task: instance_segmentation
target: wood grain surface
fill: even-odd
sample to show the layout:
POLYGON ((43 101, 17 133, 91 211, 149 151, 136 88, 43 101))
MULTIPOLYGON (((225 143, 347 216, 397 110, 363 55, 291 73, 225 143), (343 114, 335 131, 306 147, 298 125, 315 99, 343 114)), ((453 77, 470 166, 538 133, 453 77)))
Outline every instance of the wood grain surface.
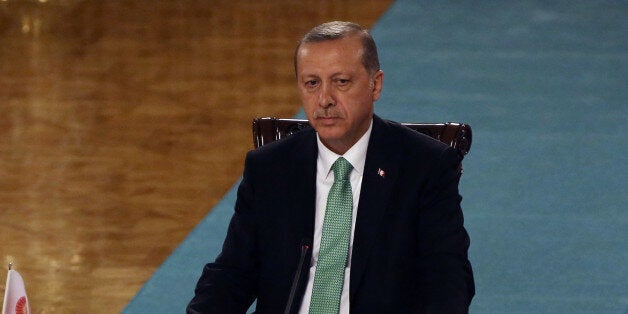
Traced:
POLYGON ((292 117, 299 109, 292 63, 294 45, 301 35, 316 24, 331 20, 351 20, 370 27, 392 1, 200 1, 0 0, 0 267, 0 294, 4 294, 5 266, 12 261, 25 280, 33 313, 118 313, 183 238, 235 183, 242 170, 244 155, 252 147, 251 120, 258 116, 292 117))

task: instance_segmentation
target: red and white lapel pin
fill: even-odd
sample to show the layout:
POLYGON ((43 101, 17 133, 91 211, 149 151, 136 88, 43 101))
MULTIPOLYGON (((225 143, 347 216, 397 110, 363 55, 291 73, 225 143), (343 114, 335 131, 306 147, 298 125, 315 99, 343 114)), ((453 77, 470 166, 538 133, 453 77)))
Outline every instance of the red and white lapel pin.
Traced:
POLYGON ((386 174, 384 170, 380 168, 378 168, 377 173, 380 177, 385 178, 386 174))

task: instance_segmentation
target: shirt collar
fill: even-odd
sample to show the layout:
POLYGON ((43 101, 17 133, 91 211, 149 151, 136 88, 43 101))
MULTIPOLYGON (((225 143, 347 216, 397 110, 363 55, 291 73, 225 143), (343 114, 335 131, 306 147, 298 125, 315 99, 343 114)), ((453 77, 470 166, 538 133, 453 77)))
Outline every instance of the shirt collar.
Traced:
POLYGON ((338 155, 326 147, 321 141, 317 132, 318 157, 325 172, 329 175, 332 165, 339 157, 343 157, 350 162, 354 169, 358 174, 362 175, 364 169, 367 149, 372 129, 373 121, 372 118, 368 129, 362 137, 343 155, 338 155))

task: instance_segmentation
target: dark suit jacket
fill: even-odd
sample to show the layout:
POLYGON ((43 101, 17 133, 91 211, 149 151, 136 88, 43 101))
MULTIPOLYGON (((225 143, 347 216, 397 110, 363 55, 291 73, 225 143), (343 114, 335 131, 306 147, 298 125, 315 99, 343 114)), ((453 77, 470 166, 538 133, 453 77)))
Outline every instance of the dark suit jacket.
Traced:
MULTIPOLYGON (((469 238, 464 228, 458 188, 458 165, 462 158, 453 148, 395 123, 383 120, 375 116, 365 164, 354 239, 350 283, 350 307, 352 313, 466 313, 474 292, 473 274, 467 256, 469 238), (384 177, 377 173, 379 169, 385 170, 384 177)), ((195 290, 196 295, 188 306, 188 313, 244 313, 257 297, 257 313, 283 313, 289 298, 292 285, 296 281, 292 312, 296 313, 303 296, 307 280, 311 253, 303 250, 304 245, 311 245, 314 228, 317 148, 315 131, 309 128, 282 140, 262 147, 247 154, 242 182, 239 187, 235 210, 222 251, 214 263, 207 264, 195 290), (300 258, 304 258, 304 266, 297 270, 300 258)))

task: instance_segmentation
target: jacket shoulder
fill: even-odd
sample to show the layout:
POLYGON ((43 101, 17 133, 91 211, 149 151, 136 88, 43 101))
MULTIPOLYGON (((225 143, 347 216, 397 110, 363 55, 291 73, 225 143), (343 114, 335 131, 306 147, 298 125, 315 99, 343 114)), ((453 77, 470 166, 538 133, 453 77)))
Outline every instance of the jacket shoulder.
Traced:
POLYGON ((252 160, 261 163, 270 163, 279 162, 284 163, 289 162, 290 159, 299 159, 305 154, 316 153, 316 134, 313 128, 308 127, 291 135, 270 143, 264 145, 248 152, 247 155, 247 161, 252 160))
POLYGON ((414 130, 401 124, 401 123, 389 120, 382 120, 382 132, 387 140, 404 150, 406 152, 418 152, 422 154, 433 154, 440 155, 443 151, 448 149, 450 146, 434 138, 414 130))

